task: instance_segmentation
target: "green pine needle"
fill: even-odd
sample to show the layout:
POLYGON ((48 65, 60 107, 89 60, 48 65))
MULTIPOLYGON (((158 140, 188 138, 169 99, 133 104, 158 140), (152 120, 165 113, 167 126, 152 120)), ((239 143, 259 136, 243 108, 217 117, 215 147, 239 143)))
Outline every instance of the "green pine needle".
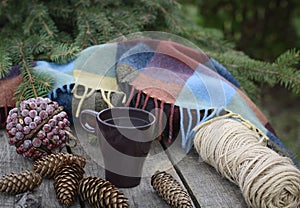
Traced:
POLYGON ((8 52, 7 54, 4 49, 0 48, 0 79, 1 79, 8 75, 10 69, 12 65, 11 59, 12 58, 8 56, 8 52))
POLYGON ((51 52, 51 54, 49 54, 49 57, 50 61, 55 62, 61 64, 66 63, 71 60, 74 59, 76 54, 80 51, 78 46, 68 45, 63 43, 55 47, 51 52))
POLYGON ((26 79, 20 84, 16 90, 15 95, 15 100, 19 101, 26 100, 30 98, 37 97, 47 97, 51 89, 52 91, 53 79, 47 75, 41 74, 31 74, 34 81, 34 83, 33 83, 26 79))
POLYGON ((118 37, 122 37, 132 33, 143 31, 163 31, 186 38, 228 68, 241 84, 243 88, 252 98, 258 95, 262 84, 274 85, 279 84, 296 93, 300 92, 300 73, 295 67, 299 60, 300 52, 295 49, 285 52, 272 63, 255 60, 240 52, 233 50, 234 46, 231 42, 225 41, 221 31, 202 27, 187 18, 180 5, 173 0, 142 0, 137 4, 134 0, 127 1, 123 0, 117 1, 94 0, 62 1, 55 0, 51 1, 38 1, 24 0, 17 3, 14 1, 0 1, 0 78, 5 77, 12 66, 19 65, 24 81, 15 92, 18 100, 39 96, 47 96, 53 82, 46 76, 33 73, 32 66, 33 61, 42 60, 62 64, 74 59, 79 52, 87 47, 108 42, 118 37))
POLYGON ((299 63, 300 55, 300 51, 296 49, 291 49, 282 54, 275 60, 275 64, 280 67, 295 67, 295 65, 299 63))
MULTIPOLYGON (((265 62, 255 60, 251 59, 243 53, 238 53, 234 51, 228 51, 225 53, 220 54, 218 53, 214 53, 213 56, 218 60, 232 72, 240 81, 242 86, 247 86, 247 82, 252 80, 258 83, 267 83, 271 86, 274 86, 275 84, 279 84, 288 89, 292 90, 292 92, 298 93, 300 88, 300 71, 296 70, 297 69, 290 67, 299 61, 299 54, 296 50, 292 50, 287 52, 278 58, 273 64, 265 62)), ((249 92, 246 87, 247 94, 249 92)))
POLYGON ((54 21, 50 18, 47 7, 41 3, 40 4, 34 3, 32 3, 32 7, 30 12, 28 16, 26 17, 25 22, 23 25, 24 34, 26 35, 38 33, 48 35, 49 37, 53 37, 57 31, 56 25, 55 25, 54 21))

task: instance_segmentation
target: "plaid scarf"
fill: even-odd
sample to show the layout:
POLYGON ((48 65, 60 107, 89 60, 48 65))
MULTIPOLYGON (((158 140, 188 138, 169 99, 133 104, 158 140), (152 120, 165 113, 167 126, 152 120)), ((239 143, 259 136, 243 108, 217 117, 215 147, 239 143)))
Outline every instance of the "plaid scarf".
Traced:
MULTIPOLYGON (((83 100, 98 90, 109 107, 113 106, 110 99, 112 93, 123 93, 123 105, 136 107, 148 110, 155 109, 155 113, 158 123, 158 132, 162 131, 163 118, 167 120, 169 142, 171 142, 174 133, 178 127, 182 142, 182 147, 189 151, 193 143, 194 127, 214 117, 219 116, 229 111, 239 114, 244 119, 249 121, 269 138, 271 146, 278 151, 293 158, 291 153, 275 135, 274 131, 264 115, 242 90, 238 82, 226 68, 203 52, 175 42, 151 39, 138 39, 120 42, 110 43, 90 47, 80 52, 75 60, 65 65, 57 65, 53 63, 37 62, 35 69, 55 77, 56 81, 55 85, 56 89, 49 95, 51 99, 59 101, 57 90, 68 93, 76 98, 83 100), (77 96, 76 91, 79 85, 86 87, 83 96, 77 96)), ((81 105, 79 105, 75 116, 79 115, 81 105)))

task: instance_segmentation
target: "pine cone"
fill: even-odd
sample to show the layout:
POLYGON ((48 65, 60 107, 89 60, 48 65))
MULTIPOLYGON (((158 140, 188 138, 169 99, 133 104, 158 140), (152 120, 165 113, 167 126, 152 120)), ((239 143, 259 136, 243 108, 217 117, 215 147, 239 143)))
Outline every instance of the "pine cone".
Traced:
POLYGON ((56 170, 54 178, 54 187, 56 195, 57 198, 60 203, 66 206, 69 206, 73 204, 76 199, 78 189, 80 180, 83 178, 84 171, 82 167, 77 163, 71 163, 69 164, 63 164, 59 166, 56 170))
POLYGON ((56 170, 61 164, 66 163, 70 163, 74 162, 79 164, 83 169, 86 163, 86 159, 83 157, 78 155, 68 154, 70 153, 59 152, 61 153, 52 154, 38 160, 34 162, 33 166, 33 170, 37 173, 39 173, 42 177, 51 178, 54 176, 56 170))
POLYGON ((19 173, 13 173, 6 175, 3 176, 0 180, 0 192, 3 192, 11 194, 16 194, 21 193, 32 190, 36 187, 41 184, 42 180, 41 176, 38 173, 26 171, 25 172, 19 173))
POLYGON ((126 208, 130 206, 127 203, 128 199, 112 184, 108 181, 95 177, 87 177, 82 180, 79 185, 79 191, 78 193, 82 201, 87 201, 92 208, 126 208))
POLYGON ((157 171, 151 178, 151 184, 156 191, 157 191, 159 196, 163 198, 171 207, 176 208, 188 208, 193 207, 192 204, 191 200, 188 194, 181 186, 178 181, 177 181, 169 174, 164 171, 160 172, 161 171, 157 171))
POLYGON ((53 101, 48 98, 36 97, 38 98, 31 98, 21 101, 19 107, 10 110, 6 120, 7 123, 6 128, 8 135, 10 144, 15 146, 17 153, 27 158, 37 159, 53 153, 60 152, 65 147, 67 142, 70 138, 70 134, 68 134, 70 130, 70 122, 67 113, 63 110, 63 106, 59 106, 57 102, 53 101))

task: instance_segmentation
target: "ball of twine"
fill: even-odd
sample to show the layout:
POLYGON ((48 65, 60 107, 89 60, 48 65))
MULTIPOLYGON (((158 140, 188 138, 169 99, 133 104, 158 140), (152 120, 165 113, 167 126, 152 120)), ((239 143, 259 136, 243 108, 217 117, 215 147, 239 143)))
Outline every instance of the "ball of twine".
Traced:
POLYGON ((300 172, 290 159, 282 156, 266 146, 266 142, 262 136, 238 120, 228 119, 218 119, 201 126, 195 135, 194 144, 196 150, 205 162, 212 166, 222 175, 239 186, 246 201, 249 207, 260 208, 296 208, 300 203, 300 172))

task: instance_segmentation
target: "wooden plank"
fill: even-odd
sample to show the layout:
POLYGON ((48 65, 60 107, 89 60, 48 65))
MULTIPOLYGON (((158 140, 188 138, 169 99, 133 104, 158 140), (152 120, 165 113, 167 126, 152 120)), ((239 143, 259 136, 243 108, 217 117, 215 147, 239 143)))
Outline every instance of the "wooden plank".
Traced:
POLYGON ((178 173, 181 177, 187 187, 190 191, 197 202, 196 207, 207 208, 213 208, 217 207, 228 208, 242 208, 247 207, 239 187, 234 184, 221 176, 215 169, 203 161, 199 155, 194 149, 188 154, 181 148, 181 139, 178 137, 173 144, 168 147, 166 151, 169 157, 172 161, 178 173))
MULTIPOLYGON (((181 183, 186 186, 194 200, 195 207, 246 207, 246 206, 239 188, 219 175, 212 167, 203 162, 196 152, 193 151, 187 155, 180 146, 180 139, 177 139, 175 143, 167 151, 169 158, 161 146, 158 141, 153 142, 150 152, 146 160, 143 173, 143 177, 140 185, 134 188, 120 189, 129 199, 130 207, 170 207, 155 193, 150 184, 151 176, 158 170, 165 170, 170 173, 181 183), (176 171, 170 160, 175 164, 176 171)), ((85 168, 85 176, 95 176, 104 178, 104 174, 103 163, 99 154, 101 155, 100 149, 96 138, 77 128, 75 133, 78 133, 79 143, 76 147, 72 149, 74 153, 84 155, 87 159, 87 164, 85 168)), ((15 152, 15 147, 9 145, 7 135, 5 131, 1 129, 0 134, 0 174, 3 175, 12 172, 19 172, 32 169, 32 162, 28 159, 22 157, 15 152)), ((53 187, 53 180, 44 179, 41 185, 33 193, 37 199, 40 195, 42 202, 42 207, 62 207, 58 202, 55 195, 53 187)), ((5 194, 0 194, 0 208, 15 207, 17 198, 18 197, 5 194)), ((81 207, 78 201, 72 207, 81 207)), ((89 207, 86 203, 83 207, 89 207)))
MULTIPOLYGON (((155 207, 164 208, 168 208, 169 207, 157 194, 153 189, 151 185, 151 176, 158 170, 164 170, 171 174, 180 182, 181 182, 176 172, 167 156, 158 141, 154 141, 152 144, 151 149, 145 162, 143 172, 143 176, 139 185, 135 187, 131 188, 122 188, 120 189, 129 200, 130 207, 157 208, 155 207)), ((92 135, 90 135, 85 132, 79 127, 77 127, 76 132, 78 138, 80 143, 77 147, 72 149, 72 153, 73 152, 77 154, 84 155, 87 159, 87 163, 85 168, 86 172, 86 176, 96 176, 101 178, 105 178, 102 156, 101 155, 99 144, 92 139, 97 139, 92 135)))
MULTIPOLYGON (((31 167, 31 163, 15 152, 15 147, 10 146, 8 142, 7 134, 4 130, 0 130, 0 162, 1 160, 0 167, 0 176, 8 174, 12 172, 20 172, 24 170, 32 168, 31 167)), ((14 207, 15 201, 15 196, 6 194, 0 194, 0 206, 1 208, 8 207, 14 207)))
MULTIPOLYGON (((18 173, 27 170, 32 170, 32 161, 19 155, 15 151, 15 147, 9 145, 6 130, 0 130, 0 175, 10 174, 8 173, 14 172, 18 173)), ((36 199, 41 199, 42 207, 53 208, 57 208, 62 207, 57 200, 56 197, 53 186, 53 180, 43 179, 42 184, 38 187, 32 192, 32 196, 36 199)), ((1 193, 0 196, 0 208, 6 208, 15 207, 17 202, 19 198, 23 196, 23 194, 19 194, 18 196, 5 194, 1 193)), ((80 207, 79 203, 75 203, 72 207, 76 208, 80 207)), ((25 194, 28 192, 24 193, 25 194)))

